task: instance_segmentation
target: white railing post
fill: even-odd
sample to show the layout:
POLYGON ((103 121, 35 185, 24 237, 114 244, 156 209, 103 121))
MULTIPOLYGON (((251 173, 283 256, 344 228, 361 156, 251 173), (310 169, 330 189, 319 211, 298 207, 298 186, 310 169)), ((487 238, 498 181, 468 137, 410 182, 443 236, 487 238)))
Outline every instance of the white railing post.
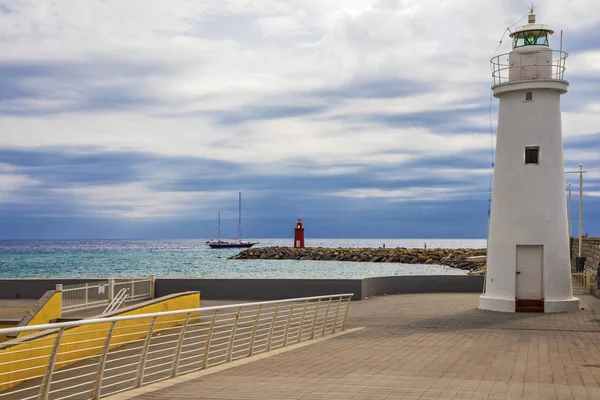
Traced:
POLYGON ((316 325, 317 316, 318 314, 321 301, 321 299, 318 299, 317 305, 313 319, 313 321, 311 333, 311 339, 314 339, 314 336, 316 325))
POLYGON ((260 304, 258 310, 257 315, 255 321, 252 333, 251 338, 249 353, 248 355, 250 356, 253 354, 253 350, 256 333, 257 328, 262 308, 262 304, 260 304))
POLYGON ((292 304, 290 309, 287 321, 286 326, 284 337, 284 341, 283 345, 284 347, 287 346, 289 329, 290 327, 291 318, 293 313, 294 308, 294 304, 292 304))
POLYGON ((346 329, 345 328, 347 317, 348 312, 351 299, 351 297, 349 297, 347 303, 346 308, 342 325, 342 331, 346 329))
POLYGON ((148 353, 153 331, 157 317, 153 317, 151 323, 149 327, 140 358, 138 366, 137 375, 136 379, 138 388, 142 386, 144 377, 145 366, 147 359, 148 353))
POLYGON ((322 336, 326 335, 325 334, 327 324, 327 320, 331 303, 332 302, 332 298, 330 298, 328 302, 328 303, 324 319, 323 324, 322 332, 322 336))
POLYGON ((228 352, 227 359, 228 362, 231 361, 233 353, 234 344, 235 336, 239 319, 241 313, 242 307, 240 307, 236 315, 229 342, 228 352))
POLYGON ((110 347, 110 343, 115 326, 116 322, 113 321, 111 324, 106 336, 104 346, 99 361, 98 369, 95 386, 94 395, 93 399, 97 400, 101 397, 102 381, 109 349, 110 347))
POLYGON ((178 374, 179 363, 182 347, 190 317, 191 313, 187 313, 184 323, 182 327, 178 341, 176 345, 175 353, 173 361, 172 368, 171 376, 175 378, 178 374))
POLYGON ((305 317, 308 305, 308 300, 306 300, 305 306, 303 312, 299 328, 297 342, 299 343, 301 340, 301 336, 302 334, 305 317))
POLYGON ((216 321, 218 310, 215 310, 214 313, 212 321, 207 337, 204 355, 203 366, 205 370, 208 366, 208 361, 209 355, 213 332, 216 321))
POLYGON ((64 293, 62 292, 63 288, 63 285, 61 284, 56 284, 55 289, 55 291, 60 293, 60 315, 62 318, 63 314, 63 306, 65 302, 64 299, 64 293))
POLYGON ((88 306, 89 299, 88 292, 88 283, 85 283, 84 289, 85 291, 84 299, 85 308, 89 307, 88 306))
POLYGON ((154 299, 155 297, 155 289, 156 275, 154 274, 152 274, 150 278, 151 279, 150 284, 150 291, 149 296, 150 294, 150 299, 154 299))
POLYGON ((340 297, 337 304, 335 314, 333 325, 333 332, 331 333, 335 333, 337 329, 337 321, 340 307, 342 299, 342 297, 340 297))
POLYGON ((46 369, 40 385, 39 400, 47 400, 49 396, 50 388, 52 380, 55 365, 61 340, 64 332, 64 328, 60 328, 55 339, 46 369))
POLYGON ((271 350, 271 344, 275 321, 277 316, 279 305, 280 304, 277 304, 274 313, 273 318, 272 318, 269 332, 267 348, 267 352, 271 350))
POLYGON ((108 297, 109 303, 114 299, 115 291, 115 279, 113 278, 109 278, 108 281, 108 297))
POLYGON ((135 294, 135 280, 133 277, 131 284, 132 289, 131 292, 131 297, 133 301, 135 294))

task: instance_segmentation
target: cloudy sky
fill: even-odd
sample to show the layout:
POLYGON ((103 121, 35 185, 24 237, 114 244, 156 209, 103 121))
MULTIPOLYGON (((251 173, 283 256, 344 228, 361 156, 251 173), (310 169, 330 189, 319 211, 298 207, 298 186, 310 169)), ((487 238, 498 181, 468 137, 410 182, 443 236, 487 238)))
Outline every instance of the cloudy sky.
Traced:
MULTIPOLYGON (((0 0, 0 238, 206 238, 215 235, 217 210, 222 212, 224 235, 234 236, 238 191, 244 192, 246 236, 255 237, 289 237, 296 217, 303 217, 310 237, 485 238, 487 230, 488 193, 491 174, 490 99, 490 59, 505 29, 527 14, 526 1, 424 0, 0 0)), ((585 165, 584 232, 600 235, 600 37, 600 2, 592 0, 539 0, 537 20, 564 34, 570 92, 562 98, 566 169, 585 165)), ((491 115, 495 132, 498 101, 493 99, 491 115)), ((508 36, 498 52, 510 51, 508 36)))

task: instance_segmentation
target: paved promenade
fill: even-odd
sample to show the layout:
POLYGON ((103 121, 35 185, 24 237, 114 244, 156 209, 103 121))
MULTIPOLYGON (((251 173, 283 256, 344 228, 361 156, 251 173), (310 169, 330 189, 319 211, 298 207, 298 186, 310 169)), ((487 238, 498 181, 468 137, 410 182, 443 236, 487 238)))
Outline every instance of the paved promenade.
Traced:
POLYGON ((366 327, 361 330, 171 386, 136 397, 140 399, 299 399, 462 399, 600 399, 600 301, 590 296, 581 296, 583 310, 568 314, 501 314, 477 310, 478 294, 415 294, 381 297, 351 304, 348 327, 366 327))

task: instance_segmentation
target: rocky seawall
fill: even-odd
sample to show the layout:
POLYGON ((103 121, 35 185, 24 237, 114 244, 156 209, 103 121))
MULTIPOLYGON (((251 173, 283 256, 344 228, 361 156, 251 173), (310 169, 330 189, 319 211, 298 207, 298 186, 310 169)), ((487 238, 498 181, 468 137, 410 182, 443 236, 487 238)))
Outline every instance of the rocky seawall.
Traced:
POLYGON ((261 248, 253 248, 244 250, 231 258, 239 260, 248 259, 302 260, 335 261, 362 262, 379 262, 413 264, 428 264, 443 265, 470 271, 474 271, 482 268, 482 262, 467 261, 469 257, 486 256, 486 249, 448 249, 434 248, 430 249, 406 248, 307 248, 300 249, 288 247, 265 247, 261 248))

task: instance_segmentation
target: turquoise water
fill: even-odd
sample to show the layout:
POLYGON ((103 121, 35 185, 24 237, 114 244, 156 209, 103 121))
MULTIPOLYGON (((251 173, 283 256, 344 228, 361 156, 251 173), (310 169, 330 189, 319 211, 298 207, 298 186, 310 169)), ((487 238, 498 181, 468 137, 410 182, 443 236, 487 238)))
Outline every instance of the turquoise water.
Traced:
MULTIPOLYGON (((323 261, 267 260, 230 260, 226 258, 239 253, 236 249, 214 250, 205 245, 205 240, 84 240, 62 241, 0 241, 0 278, 68 278, 91 277, 128 277, 154 274, 160 277, 262 278, 360 278, 376 276, 415 275, 462 275, 464 271, 443 266, 427 265, 413 265, 390 263, 367 263, 323 261)), ((428 247, 460 248, 465 247, 483 248, 487 245, 485 239, 466 240, 422 239, 313 239, 307 241, 307 246, 319 247, 379 247, 385 243, 386 247, 423 247, 426 241, 428 247)), ((291 244, 289 239, 259 239, 259 246, 286 246, 291 244)))

